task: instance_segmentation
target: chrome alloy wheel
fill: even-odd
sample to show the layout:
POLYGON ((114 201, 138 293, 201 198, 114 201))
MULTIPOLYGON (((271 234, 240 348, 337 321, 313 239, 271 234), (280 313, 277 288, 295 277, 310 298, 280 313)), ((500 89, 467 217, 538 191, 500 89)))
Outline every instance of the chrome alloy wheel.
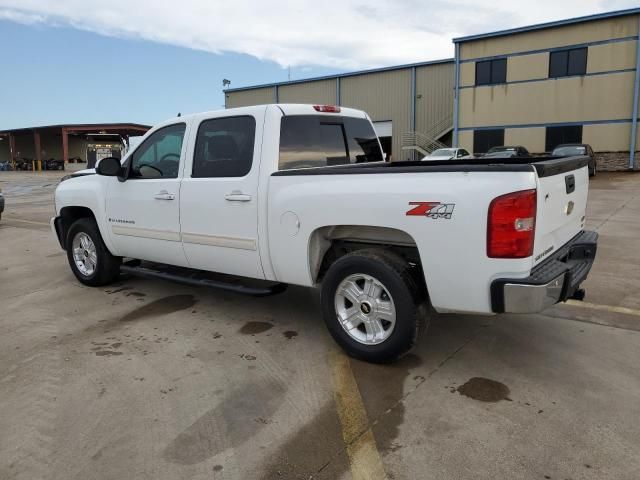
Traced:
POLYGON ((97 264, 97 256, 96 247, 90 236, 83 232, 79 232, 74 238, 72 244, 73 257, 78 271, 84 276, 88 277, 94 274, 97 264))
POLYGON ((370 275, 362 274, 352 274, 345 278, 339 285, 335 294, 334 304, 337 317, 341 325, 350 337, 360 343, 367 345, 375 345, 384 342, 393 332, 396 321, 396 310, 393 299, 385 286, 378 280, 370 275))

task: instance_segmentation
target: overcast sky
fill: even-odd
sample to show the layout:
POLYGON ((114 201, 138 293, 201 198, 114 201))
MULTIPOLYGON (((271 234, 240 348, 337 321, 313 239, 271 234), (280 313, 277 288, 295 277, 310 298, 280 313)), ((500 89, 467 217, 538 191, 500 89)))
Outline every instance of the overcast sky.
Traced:
MULTIPOLYGON (((218 86, 223 77, 232 77, 232 86, 250 85, 261 82, 287 80, 287 66, 292 66, 294 78, 327 73, 451 57, 453 37, 638 6, 638 1, 614 0, 515 0, 500 2, 474 0, 436 1, 402 0, 302 0, 293 2, 266 0, 179 0, 0 0, 0 40, 3 44, 3 72, 15 70, 21 64, 20 74, 28 75, 35 66, 17 58, 16 49, 37 59, 37 52, 46 51, 57 39, 67 36, 74 45, 62 52, 52 73, 75 82, 76 89, 82 89, 82 75, 77 72, 78 60, 73 54, 75 49, 79 50, 97 34, 102 40, 95 40, 96 53, 109 48, 110 55, 102 54, 104 71, 116 72, 127 59, 125 52, 139 49, 137 60, 142 65, 149 61, 148 69, 157 69, 163 57, 161 48, 166 48, 166 78, 174 76, 176 68, 181 68, 180 51, 187 58, 197 52, 209 55, 206 70, 182 72, 195 77, 204 73, 220 78, 209 78, 209 86, 216 85, 215 100, 211 96, 203 107, 218 106, 224 102, 218 86), (140 42, 157 46, 150 60, 140 42), (216 68, 215 64, 224 65, 224 71, 216 68), (21 38, 26 45, 16 45, 21 38)), ((13 83, 2 85, 8 80, 0 78, 0 87, 12 87, 10 102, 28 102, 26 86, 14 78, 13 83)), ((0 128, 27 121, 42 123, 52 117, 50 112, 39 121, 30 114, 25 117, 8 117, 5 110, 0 118, 0 128)), ((159 121, 164 111, 130 120, 159 121)), ((200 108, 198 102, 172 102, 169 97, 170 108, 186 103, 188 107, 200 108)), ((113 78, 112 88, 124 88, 120 79, 113 78)), ((85 62, 84 73, 90 75, 91 64, 85 62)), ((108 106, 103 113, 108 118, 114 117, 108 106)), ((137 92, 132 101, 145 95, 145 90, 137 92)), ((147 81, 163 82, 157 75, 147 81)), ((61 117, 71 118, 72 110, 61 117)))

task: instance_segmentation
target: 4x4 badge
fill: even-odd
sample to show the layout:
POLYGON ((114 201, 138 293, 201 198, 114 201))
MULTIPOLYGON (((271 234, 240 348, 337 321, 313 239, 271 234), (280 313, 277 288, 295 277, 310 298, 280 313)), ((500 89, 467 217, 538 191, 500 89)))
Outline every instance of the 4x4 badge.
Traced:
POLYGON ((425 216, 434 219, 442 218, 447 219, 451 219, 456 204, 445 204, 438 202, 409 202, 409 205, 415 206, 405 213, 408 216, 425 216))

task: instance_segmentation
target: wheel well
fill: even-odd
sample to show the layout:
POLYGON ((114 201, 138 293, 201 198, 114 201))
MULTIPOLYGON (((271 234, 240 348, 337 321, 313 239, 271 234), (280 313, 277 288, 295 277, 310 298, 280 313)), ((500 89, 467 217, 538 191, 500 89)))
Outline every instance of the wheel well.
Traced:
POLYGON ((66 239, 69 229, 74 222, 82 218, 91 218, 95 220, 95 217, 92 211, 88 207, 72 206, 61 208, 60 217, 60 221, 59 238, 61 246, 66 250, 66 239))
POLYGON ((413 238, 405 232, 400 230, 386 227, 342 225, 323 227, 315 230, 311 236, 309 246, 309 264, 312 277, 316 283, 321 282, 328 268, 341 257, 353 251, 372 248, 379 248, 392 251, 402 257, 415 268, 417 280, 424 284, 424 276, 417 246, 413 238))

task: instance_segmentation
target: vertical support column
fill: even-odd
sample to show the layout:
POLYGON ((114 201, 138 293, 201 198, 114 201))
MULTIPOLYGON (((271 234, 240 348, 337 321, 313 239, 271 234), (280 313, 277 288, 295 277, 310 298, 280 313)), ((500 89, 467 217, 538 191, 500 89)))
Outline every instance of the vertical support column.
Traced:
POLYGON ((9 142, 10 158, 13 170, 14 169, 15 171, 15 150, 16 152, 15 145, 15 139, 14 135, 10 133, 9 136, 9 142))
POLYGON ((34 131, 34 147, 36 162, 37 170, 42 172, 41 144, 41 140, 39 131, 34 131))
POLYGON ((460 67, 460 48, 459 43, 455 42, 455 56, 454 79, 454 95, 453 118, 453 142, 452 146, 455 148, 459 148, 459 101, 460 67))
POLYGON ((13 134, 9 133, 9 160, 11 161, 11 165, 15 171, 16 163, 16 142, 14 137, 13 139, 13 134))
MULTIPOLYGON (((416 67, 411 67, 411 89, 410 122, 410 128, 411 132, 416 132, 416 71, 416 67)), ((411 149, 411 160, 416 160, 416 153, 415 149, 411 149)))
POLYGON ((638 15, 638 31, 636 39, 636 65, 633 100, 632 113, 631 136, 628 168, 632 170, 635 166, 635 153, 637 145, 637 131, 638 103, 640 92, 639 93, 640 87, 640 15, 638 15))
POLYGON ((340 77, 336 77, 336 105, 339 106, 341 105, 341 94, 340 87, 341 89, 340 77))
POLYGON ((62 139, 63 155, 63 159, 65 168, 68 163, 69 159, 68 142, 68 133, 67 131, 64 127, 62 130, 62 139))
POLYGON ((411 123, 410 127, 412 131, 416 132, 416 97, 417 93, 416 88, 417 90, 416 81, 416 67, 412 67, 411 72, 411 94, 412 98, 411 103, 411 119, 410 123, 411 123))

